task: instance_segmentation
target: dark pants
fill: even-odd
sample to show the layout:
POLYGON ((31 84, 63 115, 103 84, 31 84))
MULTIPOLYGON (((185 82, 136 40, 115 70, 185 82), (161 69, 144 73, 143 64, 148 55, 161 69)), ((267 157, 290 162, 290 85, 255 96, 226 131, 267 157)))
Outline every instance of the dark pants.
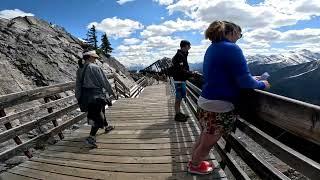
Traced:
POLYGON ((107 126, 108 126, 108 124, 106 120, 105 111, 105 103, 101 100, 96 100, 98 101, 94 103, 90 103, 88 106, 88 111, 87 118, 93 120, 94 124, 93 123, 92 128, 90 134, 90 135, 95 136, 99 128, 103 128, 107 126))

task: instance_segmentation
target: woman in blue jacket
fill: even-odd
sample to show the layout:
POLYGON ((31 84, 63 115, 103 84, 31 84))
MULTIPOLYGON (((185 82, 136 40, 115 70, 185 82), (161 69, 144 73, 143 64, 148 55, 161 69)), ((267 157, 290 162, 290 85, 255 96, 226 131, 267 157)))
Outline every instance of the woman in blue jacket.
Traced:
POLYGON ((211 149, 223 134, 228 134, 232 129, 236 120, 236 115, 234 111, 234 107, 239 95, 240 89, 262 89, 269 88, 270 84, 266 81, 259 81, 250 74, 246 61, 242 51, 239 46, 234 43, 242 37, 241 28, 237 25, 231 22, 223 21, 213 21, 205 32, 206 39, 212 40, 212 43, 207 50, 204 57, 203 69, 204 83, 201 95, 198 101, 198 117, 202 131, 200 137, 194 145, 193 150, 192 159, 188 165, 188 171, 197 174, 206 174, 211 173, 214 168, 213 165, 206 161, 204 161, 211 149))

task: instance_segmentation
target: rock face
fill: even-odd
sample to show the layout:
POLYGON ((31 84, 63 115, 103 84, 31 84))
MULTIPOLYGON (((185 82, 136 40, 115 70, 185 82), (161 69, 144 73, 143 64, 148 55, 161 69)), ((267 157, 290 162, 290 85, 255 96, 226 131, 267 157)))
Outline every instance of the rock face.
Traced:
MULTIPOLYGON (((50 24, 34 17, 18 17, 10 20, 0 19, 0 95, 21 91, 34 88, 37 86, 43 86, 75 80, 75 74, 78 67, 77 63, 82 57, 83 48, 85 45, 84 43, 67 32, 61 27, 50 24)), ((102 65, 107 75, 118 72, 126 79, 129 84, 132 83, 132 78, 126 76, 128 75, 126 68, 113 58, 109 59, 103 57, 104 64, 102 65)))

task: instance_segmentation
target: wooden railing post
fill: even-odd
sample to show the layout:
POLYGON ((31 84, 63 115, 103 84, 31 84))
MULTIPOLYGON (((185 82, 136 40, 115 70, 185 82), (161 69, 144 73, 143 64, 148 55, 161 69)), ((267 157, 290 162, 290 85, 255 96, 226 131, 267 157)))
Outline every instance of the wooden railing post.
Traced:
POLYGON ((115 86, 116 95, 116 99, 119 99, 119 95, 118 88, 116 81, 117 80, 114 80, 115 86))
MULTIPOLYGON (((231 152, 232 146, 229 141, 226 141, 225 147, 224 146, 224 150, 226 153, 230 153, 231 152)), ((225 159, 222 159, 222 161, 220 163, 221 168, 224 169, 225 169, 226 165, 225 159)), ((235 125, 232 130, 232 133, 235 133, 236 129, 236 124, 238 123, 235 123, 235 125)), ((226 139, 224 140, 228 140, 227 139, 229 135, 228 135, 224 137, 226 139)), ((237 119, 238 121, 238 118, 237 119)))
MULTIPOLYGON (((15 142, 17 145, 22 144, 22 143, 21 139, 17 136, 13 138, 15 142)), ((27 151, 24 151, 24 153, 28 158, 32 158, 32 155, 30 151, 29 150, 25 150, 27 151)), ((13 128, 10 122, 6 123, 4 125, 7 130, 11 129, 13 128)), ((0 117, 5 117, 6 115, 5 111, 4 109, 0 109, 0 117)))
MULTIPOLYGON (((55 128, 56 127, 58 126, 58 123, 56 119, 55 119, 53 120, 52 121, 52 122, 55 128)), ((59 134, 58 132, 58 135, 60 139, 60 140, 64 139, 64 136, 61 131, 59 134)), ((49 97, 45 97, 44 99, 45 103, 46 103, 50 102, 50 98, 49 97)), ((53 112, 53 108, 51 107, 49 107, 48 109, 47 107, 48 113, 52 113, 53 112)))

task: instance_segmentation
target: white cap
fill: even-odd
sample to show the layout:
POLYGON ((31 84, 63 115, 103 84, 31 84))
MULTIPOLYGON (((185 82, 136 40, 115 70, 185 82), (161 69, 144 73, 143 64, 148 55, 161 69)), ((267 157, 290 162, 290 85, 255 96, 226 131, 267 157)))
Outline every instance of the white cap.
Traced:
POLYGON ((94 50, 90 51, 83 53, 83 56, 90 56, 94 57, 99 58, 99 57, 96 52, 97 51, 94 50))

